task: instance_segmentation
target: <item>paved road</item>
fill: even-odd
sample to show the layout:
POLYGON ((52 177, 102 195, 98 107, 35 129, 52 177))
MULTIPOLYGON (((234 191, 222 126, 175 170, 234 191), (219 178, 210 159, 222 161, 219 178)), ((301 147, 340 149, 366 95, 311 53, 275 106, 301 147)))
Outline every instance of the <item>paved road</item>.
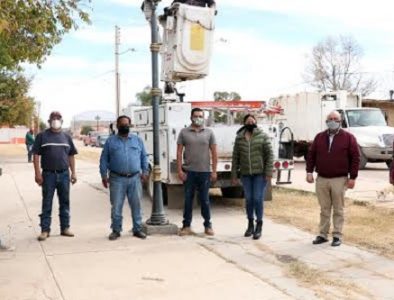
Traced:
MULTIPOLYGON (((391 186, 388 181, 389 172, 385 163, 368 163, 366 169, 359 171, 359 175, 354 190, 347 190, 346 196, 355 200, 367 201, 382 206, 394 207, 394 194, 389 194, 384 201, 378 201, 377 195, 377 191, 381 191, 388 188, 391 189, 391 186)), ((314 192, 315 186, 314 184, 308 184, 305 180, 306 175, 305 168, 305 162, 302 160, 296 160, 295 168, 292 174, 292 184, 286 185, 282 185, 282 187, 310 191, 314 192)))

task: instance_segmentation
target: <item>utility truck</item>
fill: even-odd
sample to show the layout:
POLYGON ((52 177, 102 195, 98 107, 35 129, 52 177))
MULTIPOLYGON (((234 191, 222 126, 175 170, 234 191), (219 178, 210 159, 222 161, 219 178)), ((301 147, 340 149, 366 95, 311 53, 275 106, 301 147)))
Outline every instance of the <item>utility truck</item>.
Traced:
POLYGON ((342 115, 342 128, 352 133, 356 138, 358 143, 360 154, 360 169, 364 169, 368 162, 385 162, 389 167, 392 161, 394 133, 394 128, 387 126, 384 113, 379 108, 368 108, 362 107, 362 100, 360 95, 356 94, 351 94, 345 91, 337 91, 333 92, 303 92, 293 95, 284 95, 270 99, 270 104, 280 106, 283 110, 288 125, 292 128, 294 135, 294 155, 297 157, 306 157, 309 147, 317 133, 326 129, 326 117, 331 111, 336 110, 342 115))
MULTIPOLYGON (((232 151, 237 130, 242 126, 234 123, 234 116, 242 112, 254 112, 258 117, 258 126, 269 135, 274 155, 275 180, 277 184, 290 183, 293 168, 291 130, 278 124, 273 124, 271 114, 262 101, 203 101, 201 102, 170 102, 162 103, 159 108, 160 122, 160 147, 161 175, 163 198, 169 207, 180 207, 183 199, 183 184, 177 176, 176 153, 178 135, 181 129, 190 125, 190 114, 193 107, 199 107, 206 111, 205 116, 206 125, 214 131, 218 148, 218 163, 217 170, 218 178, 214 186, 221 189, 223 196, 227 198, 242 197, 242 186, 231 186, 232 151), (214 111, 229 115, 225 124, 214 123, 213 117, 214 111)), ((150 170, 153 168, 153 119, 151 107, 134 107, 130 116, 133 121, 132 131, 140 136, 146 146, 149 159, 150 170)), ((153 196, 153 185, 152 178, 150 178, 147 187, 149 195, 153 196)), ((271 196, 270 191, 267 195, 267 201, 271 196)))

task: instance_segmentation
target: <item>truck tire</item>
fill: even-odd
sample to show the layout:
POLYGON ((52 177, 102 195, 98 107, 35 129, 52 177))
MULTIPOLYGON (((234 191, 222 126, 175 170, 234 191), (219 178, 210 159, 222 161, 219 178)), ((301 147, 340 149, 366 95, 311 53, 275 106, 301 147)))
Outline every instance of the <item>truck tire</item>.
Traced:
POLYGON ((365 169, 366 165, 368 161, 366 156, 363 153, 360 147, 359 148, 360 157, 359 170, 361 170, 365 169))
POLYGON ((393 160, 388 160, 387 159, 386 164, 389 169, 391 169, 391 167, 393 160))
POLYGON ((240 186, 233 186, 229 187, 221 187, 222 197, 227 198, 242 198, 244 197, 243 188, 240 186))
MULTIPOLYGON (((150 171, 148 180, 143 186, 144 190, 145 189, 150 200, 153 201, 154 188, 154 184, 153 180, 152 171, 151 173, 150 171)), ((163 205, 167 205, 168 200, 167 193, 167 185, 163 183, 161 183, 162 193, 163 205)))

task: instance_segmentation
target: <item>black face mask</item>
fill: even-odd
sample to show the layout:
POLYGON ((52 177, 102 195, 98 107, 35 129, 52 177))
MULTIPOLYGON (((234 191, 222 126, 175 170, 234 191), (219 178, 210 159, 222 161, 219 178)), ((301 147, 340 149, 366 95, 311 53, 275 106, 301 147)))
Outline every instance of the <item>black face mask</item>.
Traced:
POLYGON ((254 129, 258 127, 257 126, 256 124, 247 124, 244 126, 247 131, 252 132, 253 132, 254 129))
POLYGON ((123 126, 119 126, 118 129, 119 134, 124 135, 130 134, 129 133, 130 129, 128 125, 121 125, 123 126))

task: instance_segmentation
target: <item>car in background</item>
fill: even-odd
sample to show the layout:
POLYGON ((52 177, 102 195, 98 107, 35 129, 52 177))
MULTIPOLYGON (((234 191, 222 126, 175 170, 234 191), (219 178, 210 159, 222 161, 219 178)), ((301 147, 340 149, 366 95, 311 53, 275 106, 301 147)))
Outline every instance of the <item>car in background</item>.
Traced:
POLYGON ((109 137, 109 134, 103 133, 105 134, 99 134, 96 139, 95 145, 96 147, 100 147, 103 148, 105 143, 109 137))
POLYGON ((96 146, 96 143, 97 137, 100 133, 95 131, 91 131, 84 137, 83 142, 85 146, 96 146))

